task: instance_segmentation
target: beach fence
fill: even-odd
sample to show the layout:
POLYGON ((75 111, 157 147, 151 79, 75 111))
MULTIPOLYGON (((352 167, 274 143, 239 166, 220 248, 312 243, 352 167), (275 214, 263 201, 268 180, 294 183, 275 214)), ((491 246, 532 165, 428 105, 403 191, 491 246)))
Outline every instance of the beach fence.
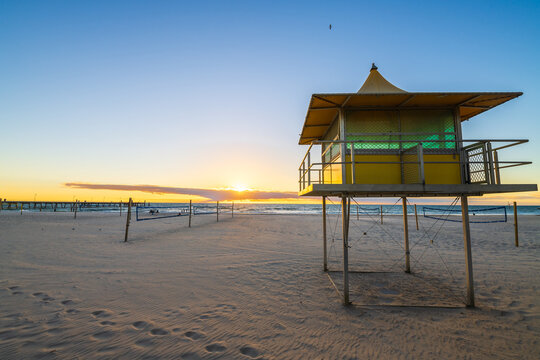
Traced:
MULTIPOLYGON (((230 204, 220 204, 219 200, 215 204, 211 203, 195 204, 190 200, 189 205, 167 204, 151 205, 153 204, 140 204, 135 206, 135 218, 136 222, 164 219, 179 217, 188 217, 188 227, 192 227, 192 219, 197 216, 216 214, 216 222, 219 222, 221 216, 230 215, 232 219, 234 216, 234 202, 230 204)), ((131 198, 127 205, 127 214, 125 236, 124 241, 128 242, 128 233, 131 220, 132 207, 133 207, 131 198)))

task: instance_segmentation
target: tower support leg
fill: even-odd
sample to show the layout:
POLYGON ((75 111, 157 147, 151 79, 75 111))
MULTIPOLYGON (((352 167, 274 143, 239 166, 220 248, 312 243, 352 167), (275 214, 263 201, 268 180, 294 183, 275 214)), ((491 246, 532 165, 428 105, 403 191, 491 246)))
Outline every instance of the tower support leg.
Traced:
POLYGON ((322 205, 323 235, 323 271, 328 271, 327 256, 327 231, 326 224, 327 226, 326 211, 326 198, 324 195, 322 198, 322 205))
POLYGON ((343 301, 344 305, 350 305, 349 294, 349 284, 348 261, 348 241, 349 219, 349 208, 350 204, 348 199, 346 196, 342 196, 341 206, 342 208, 342 222, 343 244, 343 301))
POLYGON ((466 282, 467 288, 466 305, 469 307, 474 307, 475 305, 474 293, 473 274, 472 260, 471 243, 469 220, 468 205, 468 201, 467 196, 461 196, 462 219, 463 229, 464 245, 466 265, 466 282))
POLYGON ((404 236, 405 258, 405 270, 406 274, 411 272, 410 267, 410 253, 409 249, 408 228, 408 223, 407 206, 406 201, 407 203, 406 197, 402 197, 403 216, 404 232, 404 236))

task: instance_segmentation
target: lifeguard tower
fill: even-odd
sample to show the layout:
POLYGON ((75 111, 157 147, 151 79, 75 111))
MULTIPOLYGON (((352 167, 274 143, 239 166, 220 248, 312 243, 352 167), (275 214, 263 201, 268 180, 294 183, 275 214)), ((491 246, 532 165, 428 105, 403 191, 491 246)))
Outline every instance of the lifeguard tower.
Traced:
POLYGON ((505 184, 501 182, 500 169, 530 164, 526 161, 499 161, 499 150, 527 142, 529 140, 465 140, 462 135, 462 122, 495 107, 520 96, 522 92, 444 92, 430 93, 405 91, 388 82, 373 64, 369 75, 362 87, 355 93, 312 94, 300 139, 299 145, 310 145, 299 167, 299 196, 322 196, 323 218, 324 271, 327 271, 326 214, 326 197, 341 197, 343 245, 343 302, 349 305, 348 242, 350 197, 399 197, 403 199, 404 227, 405 271, 410 273, 410 264, 406 202, 406 197, 461 197, 461 203, 466 266, 467 295, 466 306, 474 306, 473 276, 468 207, 468 196, 481 196, 485 194, 531 191, 537 191, 537 184, 505 184))

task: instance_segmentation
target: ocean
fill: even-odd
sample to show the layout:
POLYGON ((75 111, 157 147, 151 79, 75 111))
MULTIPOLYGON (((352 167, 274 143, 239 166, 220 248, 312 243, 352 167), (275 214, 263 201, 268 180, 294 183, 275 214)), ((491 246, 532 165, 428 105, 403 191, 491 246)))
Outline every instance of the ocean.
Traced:
MULTIPOLYGON (((318 204, 256 204, 236 203, 234 207, 234 214, 271 215, 322 215, 322 206, 318 204)), ((508 216, 513 215, 513 206, 483 205, 470 205, 469 209, 470 215, 504 215, 505 210, 508 216)), ((446 205, 417 205, 418 215, 429 214, 441 215, 446 213, 450 209, 452 215, 458 215, 461 211, 460 204, 455 205, 450 208, 450 204, 446 205)), ((147 203, 146 208, 138 208, 142 212, 155 209, 163 213, 175 213, 189 208, 189 203, 147 203)), ((376 215, 380 214, 381 205, 359 204, 351 202, 351 215, 376 215)), ((402 215, 402 209, 401 200, 393 205, 382 205, 383 215, 402 215)), ((86 207, 81 202, 80 212, 106 212, 119 213, 118 207, 86 207)), ((518 215, 540 215, 540 206, 526 206, 518 205, 518 215)), ((216 203, 193 203, 194 212, 215 212, 216 203)), ((339 214, 341 210, 340 202, 327 201, 327 214, 339 214)), ((220 203, 220 213, 227 213, 231 211, 231 203, 220 203)), ((414 214, 414 205, 408 205, 408 214, 414 214)), ((70 212, 69 208, 57 208, 57 212, 70 212)), ((39 209, 26 209, 22 212, 39 212, 39 209)), ((53 212, 53 208, 45 208, 43 212, 53 212)), ((21 211, 16 209, 9 210, 5 208, 1 211, 21 211)), ((126 212, 127 208, 125 205, 121 211, 126 212)))

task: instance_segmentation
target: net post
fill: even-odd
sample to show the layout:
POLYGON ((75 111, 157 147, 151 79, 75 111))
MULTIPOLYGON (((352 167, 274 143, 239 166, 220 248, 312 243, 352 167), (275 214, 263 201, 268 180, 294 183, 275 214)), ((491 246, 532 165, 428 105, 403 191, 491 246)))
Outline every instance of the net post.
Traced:
POLYGON ((189 218, 188 227, 191 227, 192 213, 192 200, 190 200, 189 205, 189 218))
POLYGON ((359 206, 357 203, 356 208, 357 220, 359 220, 359 206))
POLYGON ((327 272, 328 271, 327 260, 327 237, 326 216, 326 198, 324 195, 322 198, 322 205, 323 235, 323 271, 327 272))
POLYGON ((132 198, 130 196, 128 204, 128 208, 126 224, 125 233, 125 237, 124 242, 127 242, 128 238, 128 233, 131 217, 132 198))
POLYGON ((122 201, 120 201, 119 204, 120 216, 122 216, 122 201))
POLYGON ((514 224, 515 242, 515 246, 518 247, 519 247, 518 231, 518 227, 517 208, 517 203, 515 202, 513 202, 514 218, 514 224))
POLYGON ((380 205, 380 214, 381 226, 383 223, 383 205, 380 205))
POLYGON ((216 221, 219 222, 219 201, 217 201, 216 204, 216 221))
POLYGON ((418 218, 417 211, 417 206, 418 205, 414 204, 415 217, 416 223, 416 229, 419 230, 418 218))
POLYGON ((471 247, 470 228, 469 224, 468 201, 467 196, 461 196, 462 219, 463 229, 464 244, 466 264, 466 280, 467 290, 466 303, 467 307, 475 307, 473 278, 472 257, 471 247))
POLYGON ((406 197, 402 197, 403 218, 404 234, 405 256, 405 271, 406 273, 410 273, 410 253, 409 249, 408 228, 408 219, 407 212, 406 197))
MULTIPOLYGON (((74 206, 74 219, 76 219, 77 213, 77 208, 78 200, 76 200, 74 206)), ((41 210, 41 203, 40 205, 40 212, 41 210)))
POLYGON ((348 261, 348 236, 349 216, 350 204, 346 196, 342 196, 341 206, 342 208, 342 224, 343 246, 343 305, 350 305, 349 294, 349 284, 348 261))
POLYGON ((233 200, 231 207, 231 218, 235 217, 234 216, 234 202, 233 200))
POLYGON ((23 203, 21 202, 20 211, 21 216, 23 213, 23 203))

